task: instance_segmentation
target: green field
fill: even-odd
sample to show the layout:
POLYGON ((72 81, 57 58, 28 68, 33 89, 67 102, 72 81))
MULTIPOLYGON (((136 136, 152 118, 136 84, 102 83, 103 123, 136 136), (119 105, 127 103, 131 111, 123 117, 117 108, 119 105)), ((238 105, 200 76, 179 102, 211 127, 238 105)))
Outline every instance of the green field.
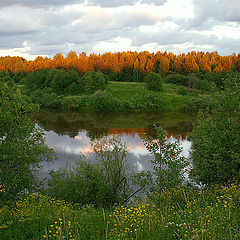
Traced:
MULTIPOLYGON (((152 91, 147 89, 145 83, 127 82, 109 82, 106 88, 106 90, 112 94, 115 97, 121 101, 124 100, 130 101, 133 100, 143 105, 148 96, 155 96, 157 100, 157 98, 162 98, 162 110, 167 111, 179 111, 184 110, 185 105, 187 101, 191 101, 191 99, 199 96, 198 92, 194 93, 190 92, 186 87, 181 87, 177 85, 173 84, 163 84, 163 92, 152 91), (186 95, 179 94, 181 89, 186 90, 186 95)), ((149 107, 146 111, 152 111, 149 107)))

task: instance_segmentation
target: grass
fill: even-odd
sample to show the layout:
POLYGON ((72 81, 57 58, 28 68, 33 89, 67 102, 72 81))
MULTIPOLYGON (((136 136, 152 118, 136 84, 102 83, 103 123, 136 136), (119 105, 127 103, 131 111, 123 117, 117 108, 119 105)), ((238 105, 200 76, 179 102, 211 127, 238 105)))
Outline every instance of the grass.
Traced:
POLYGON ((93 206, 80 206, 77 204, 66 203, 65 201, 55 200, 48 197, 37 194, 32 194, 10 206, 4 204, 0 209, 0 239, 22 240, 37 239, 118 239, 124 240, 129 239, 212 239, 240 239, 240 185, 232 185, 225 187, 214 186, 210 188, 196 189, 180 186, 173 189, 167 189, 160 194, 155 193, 153 203, 146 203, 117 206, 113 209, 94 208, 93 206))
MULTIPOLYGON (((192 107, 192 100, 201 102, 201 92, 196 90, 188 89, 187 87, 163 83, 163 92, 148 90, 145 83, 129 82, 110 82, 106 86, 106 90, 100 94, 85 95, 79 96, 71 96, 59 95, 57 98, 53 93, 51 94, 45 92, 39 93, 36 95, 31 95, 33 102, 40 104, 42 109, 77 111, 81 112, 92 111, 123 111, 127 112, 142 111, 149 112, 153 111, 157 112, 170 111, 186 111, 193 112, 197 110, 192 107)), ((18 85, 18 87, 24 91, 25 87, 24 85, 18 85)))
POLYGON ((142 103, 145 101, 145 97, 151 95, 158 97, 161 96, 163 97, 163 109, 161 110, 168 111, 180 111, 184 109, 184 107, 186 100, 190 100, 194 97, 191 95, 184 96, 178 93, 180 89, 185 87, 174 85, 176 84, 163 84, 163 92, 159 92, 146 89, 145 83, 127 82, 109 82, 106 89, 109 92, 115 97, 121 101, 124 100, 130 100, 134 99, 137 102, 142 103))

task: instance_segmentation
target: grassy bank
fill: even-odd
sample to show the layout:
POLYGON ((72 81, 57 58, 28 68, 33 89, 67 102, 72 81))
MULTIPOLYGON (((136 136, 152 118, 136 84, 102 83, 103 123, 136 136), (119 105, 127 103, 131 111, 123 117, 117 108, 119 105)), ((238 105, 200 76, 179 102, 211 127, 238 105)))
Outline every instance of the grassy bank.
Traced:
MULTIPOLYGON (((134 102, 139 103, 139 109, 144 107, 140 107, 147 103, 151 104, 159 104, 159 109, 166 111, 179 111, 184 110, 186 102, 190 101, 195 96, 199 96, 188 91, 186 87, 182 87, 172 84, 163 84, 163 92, 152 91, 147 89, 145 83, 127 82, 109 82, 107 86, 107 90, 115 97, 121 101, 130 101, 134 102), (182 95, 181 92, 182 89, 186 90, 186 95, 182 95)), ((151 111, 151 106, 145 110, 151 111)))
MULTIPOLYGON (((176 111, 193 112, 198 110, 205 104, 205 100, 208 95, 203 94, 200 90, 193 90, 186 87, 168 83, 169 84, 163 84, 163 92, 154 91, 147 89, 145 83, 127 82, 108 82, 105 89, 97 91, 91 94, 73 95, 58 95, 44 90, 27 93, 32 99, 34 103, 39 103, 42 109, 49 110, 74 111, 78 112, 85 111, 156 111, 176 111)), ((25 88, 22 84, 18 86, 25 92, 25 88)))
POLYGON ((239 204, 240 194, 240 185, 231 185, 227 187, 221 187, 217 186, 200 190, 196 189, 179 187, 167 190, 155 195, 158 205, 154 205, 146 203, 117 206, 112 209, 95 208, 92 206, 80 206, 76 204, 67 203, 64 201, 51 199, 49 197, 37 194, 30 195, 9 206, 5 205, 0 208, 0 239, 16 239, 20 240, 39 239, 122 239, 212 239, 240 239, 240 208, 239 204))

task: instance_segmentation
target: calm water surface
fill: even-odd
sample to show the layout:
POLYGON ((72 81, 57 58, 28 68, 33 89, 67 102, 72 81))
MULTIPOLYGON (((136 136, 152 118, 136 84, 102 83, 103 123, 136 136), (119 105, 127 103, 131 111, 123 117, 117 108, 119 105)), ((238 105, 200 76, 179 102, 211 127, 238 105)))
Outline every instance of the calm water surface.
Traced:
POLYGON ((47 145, 54 149, 58 157, 56 161, 52 162, 42 162, 43 169, 39 172, 41 178, 49 177, 48 172, 59 168, 73 165, 76 160, 78 160, 81 153, 88 155, 90 160, 94 162, 94 155, 91 146, 92 141, 103 136, 119 135, 126 144, 129 150, 128 159, 128 163, 135 171, 139 171, 150 168, 149 161, 152 157, 145 148, 143 141, 143 137, 145 133, 154 136, 153 125, 160 124, 166 130, 169 142, 179 140, 183 148, 183 154, 188 157, 191 144, 187 137, 192 130, 196 117, 192 115, 172 112, 164 113, 151 113, 147 112, 135 113, 108 113, 65 113, 55 112, 57 113, 42 112, 35 116, 38 124, 46 132, 46 141, 47 145))

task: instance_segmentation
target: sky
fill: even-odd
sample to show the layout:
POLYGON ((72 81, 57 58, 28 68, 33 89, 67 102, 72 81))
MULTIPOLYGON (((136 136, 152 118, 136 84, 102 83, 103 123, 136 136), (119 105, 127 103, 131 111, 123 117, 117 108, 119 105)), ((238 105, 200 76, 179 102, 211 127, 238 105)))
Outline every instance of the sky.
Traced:
POLYGON ((15 0, 0 0, 0 56, 20 56, 29 59, 33 59, 39 56, 53 57, 56 53, 60 52, 64 55, 71 51, 90 53, 97 53, 125 51, 145 51, 153 52, 162 51, 172 52, 176 54, 185 53, 192 51, 201 51, 208 52, 217 51, 222 55, 228 55, 234 53, 239 54, 240 38, 240 0, 111 0, 15 0))

